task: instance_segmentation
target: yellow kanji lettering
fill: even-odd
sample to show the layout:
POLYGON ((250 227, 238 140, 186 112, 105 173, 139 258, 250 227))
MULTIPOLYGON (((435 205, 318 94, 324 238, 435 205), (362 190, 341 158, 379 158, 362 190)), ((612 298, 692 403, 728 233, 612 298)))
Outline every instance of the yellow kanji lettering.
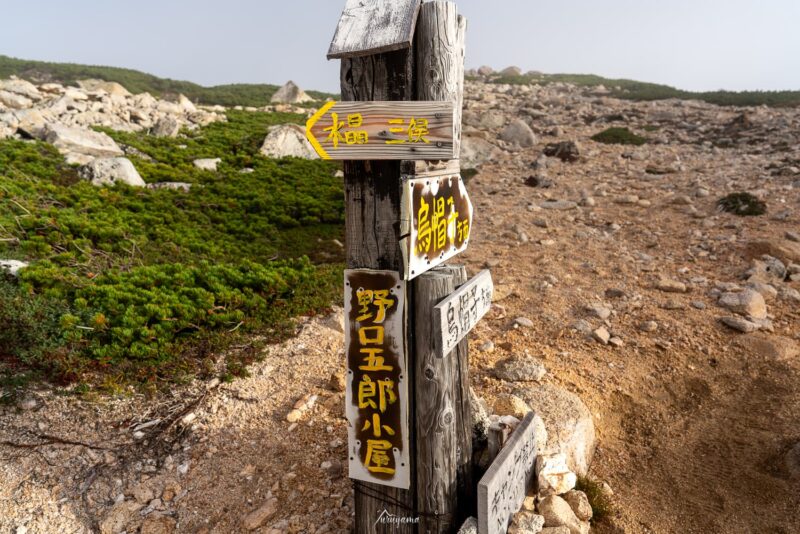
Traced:
POLYGON ((372 420, 366 420, 364 426, 362 427, 362 431, 366 431, 371 428, 373 432, 373 437, 382 437, 384 430, 389 436, 393 436, 397 433, 390 426, 381 424, 380 418, 380 414, 376 413, 372 415, 372 420))
POLYGON ((392 371, 393 367, 385 363, 385 357, 381 355, 383 354, 383 348, 361 348, 359 352, 363 355, 364 365, 359 366, 360 370, 369 372, 392 371))
POLYGON ((334 148, 338 148, 339 141, 346 141, 345 137, 341 131, 341 130, 345 125, 344 121, 339 122, 337 113, 331 113, 333 124, 329 127, 324 129, 325 132, 330 132, 327 138, 327 140, 332 142, 334 148))
POLYGON ((431 236, 430 207, 423 196, 420 199, 420 208, 417 214, 417 252, 420 254, 425 253, 425 254, 429 253, 432 242, 431 236))
POLYGON ((384 440, 367 440, 367 451, 365 461, 365 467, 371 472, 391 474, 395 474, 395 469, 389 466, 392 462, 392 458, 389 457, 388 452, 392 447, 391 442, 384 440))

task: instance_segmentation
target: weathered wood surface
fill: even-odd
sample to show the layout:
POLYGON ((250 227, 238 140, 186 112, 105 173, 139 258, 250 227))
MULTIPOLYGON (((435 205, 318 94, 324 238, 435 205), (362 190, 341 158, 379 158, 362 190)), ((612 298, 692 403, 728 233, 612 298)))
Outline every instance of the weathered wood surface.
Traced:
POLYGON ((412 279, 441 264, 465 250, 468 245, 472 229, 473 207, 461 177, 457 174, 453 175, 407 177, 403 188, 402 210, 401 215, 403 240, 402 247, 406 265, 406 279, 412 279))
POLYGON ((538 453, 535 433, 534 414, 529 412, 511 436, 478 485, 478 512, 479 534, 505 534, 513 516, 520 508, 533 483, 536 457, 538 453))
MULTIPOLYGON (((458 509, 456 515, 456 525, 471 516, 477 516, 476 486, 474 478, 472 458, 473 454, 473 432, 474 422, 470 400, 469 355, 469 344, 465 337, 458 345, 450 357, 454 359, 457 365, 456 397, 454 402, 456 413, 457 444, 456 448, 458 509)), ((453 274, 455 288, 465 284, 468 279, 466 267, 462 265, 443 265, 436 270, 447 270, 453 274)))
POLYGON ((409 407, 407 350, 405 337, 406 307, 406 284, 396 271, 346 270, 345 275, 345 344, 347 359, 346 415, 348 420, 348 435, 349 475, 352 479, 405 489, 410 487, 409 407))
POLYGON ((461 121, 463 101, 465 42, 467 23, 465 17, 458 14, 456 3, 449 1, 434 1, 424 3, 421 8, 415 40, 416 58, 416 82, 418 100, 434 100, 452 102, 455 107, 455 118, 456 132, 454 144, 454 158, 460 158, 461 121))
POLYGON ((347 0, 327 55, 329 59, 363 56, 410 48, 414 34, 421 0, 347 0))
POLYGON ((484 270, 440 303, 435 306, 434 317, 434 325, 435 345, 440 356, 448 354, 467 335, 486 314, 491 306, 493 291, 493 284, 490 271, 484 270))
POLYGON ((455 358, 441 359, 436 356, 433 344, 432 317, 433 305, 454 290, 454 275, 447 271, 435 271, 424 274, 414 282, 415 373, 416 433, 417 506, 420 517, 419 532, 448 533, 456 526, 458 465, 456 452, 458 445, 457 411, 458 363, 455 358))
POLYGON ((401 160, 452 159, 454 138, 453 107, 452 102, 387 102, 374 101, 370 102, 329 102, 306 122, 306 136, 321 158, 337 160, 401 160))
MULTIPOLYGON (((346 218, 346 261, 348 268, 364 268, 402 272, 404 263, 400 245, 400 227, 401 175, 413 168, 413 164, 394 161, 346 161, 344 165, 346 218)), ((399 101, 410 100, 413 95, 413 55, 409 49, 369 56, 343 59, 341 63, 341 85, 342 99, 346 101, 399 101)), ((365 482, 355 482, 354 500, 355 532, 367 534, 416 534, 416 525, 412 523, 395 524, 377 521, 381 516, 406 517, 414 516, 416 506, 414 436, 414 425, 410 427, 411 452, 411 486, 409 490, 387 487, 365 482)), ((409 388, 414 383, 413 366, 409 365, 409 388)), ((410 416, 414 420, 412 404, 410 416)))

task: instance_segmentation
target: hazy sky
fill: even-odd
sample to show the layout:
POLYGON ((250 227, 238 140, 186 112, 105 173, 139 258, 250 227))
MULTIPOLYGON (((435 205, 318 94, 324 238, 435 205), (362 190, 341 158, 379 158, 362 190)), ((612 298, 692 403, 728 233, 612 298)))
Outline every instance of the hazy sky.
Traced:
MULTIPOLYGON (((457 0, 461 12, 468 17, 467 67, 487 64, 499 69, 509 65, 546 72, 587 73, 664 83, 691 90, 800 89, 800 0, 457 0)), ((206 85, 239 82, 282 83, 291 78, 305 88, 338 91, 338 62, 324 59, 345 0, 31 0, 3 1, 0 37, 0 54, 32 59, 130 67, 166 77, 190 80, 206 85)))

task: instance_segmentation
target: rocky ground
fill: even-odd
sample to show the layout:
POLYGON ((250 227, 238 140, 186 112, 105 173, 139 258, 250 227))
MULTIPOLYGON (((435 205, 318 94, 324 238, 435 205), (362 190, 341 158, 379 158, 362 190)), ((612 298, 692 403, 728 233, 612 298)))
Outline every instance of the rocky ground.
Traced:
MULTIPOLYGON (((592 531, 637 533, 800 532, 796 519, 800 492, 800 109, 724 108, 693 101, 630 102, 608 98, 602 89, 555 84, 544 86, 504 86, 471 82, 466 86, 464 164, 481 170, 467 185, 477 212, 471 250, 460 257, 472 273, 490 267, 496 287, 495 307, 471 335, 471 379, 474 391, 500 414, 524 406, 547 412, 546 399, 579 396, 594 421, 597 446, 588 475, 605 486, 615 506, 607 519, 593 523, 592 531), (717 200, 734 192, 749 192, 766 202, 767 214, 745 218, 717 210, 717 200), (628 127, 651 141, 640 147, 599 144, 589 138, 610 126, 628 127)), ((341 373, 344 363, 340 314, 327 319, 299 320, 297 338, 267 350, 248 378, 228 384, 190 384, 153 398, 77 399, 42 386, 11 407, 0 407, 0 532, 346 532, 351 525, 352 493, 342 465, 346 440, 341 373)))

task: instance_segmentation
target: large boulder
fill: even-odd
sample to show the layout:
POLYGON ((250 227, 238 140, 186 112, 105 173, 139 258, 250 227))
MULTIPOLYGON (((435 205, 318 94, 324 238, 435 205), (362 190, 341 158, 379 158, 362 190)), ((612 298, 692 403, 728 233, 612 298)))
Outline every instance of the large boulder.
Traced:
POLYGON ((32 100, 24 96, 0 89, 0 104, 1 104, 8 108, 15 109, 25 109, 31 107, 33 104, 32 100))
POLYGON ((800 243, 795 242, 783 239, 773 239, 769 240, 753 241, 747 245, 747 251, 751 258, 760 258, 764 255, 768 255, 774 258, 781 260, 784 264, 795 263, 800 263, 800 243))
POLYGON ((732 292, 724 293, 720 296, 719 305, 741 315, 757 319, 765 319, 767 316, 767 308, 765 300, 761 294, 751 289, 747 289, 737 293, 732 292))
POLYGON ((544 420, 548 438, 544 453, 549 454, 565 453, 567 460, 567 464, 571 470, 579 476, 586 476, 594 454, 596 442, 594 425, 590 411, 577 396, 557 386, 548 383, 516 388, 515 394, 527 402, 531 409, 544 420))
POLYGON ((201 170, 216 172, 218 168, 218 165, 222 162, 221 158, 205 158, 203 159, 198 159, 193 161, 193 165, 197 168, 201 170))
POLYGON ((79 169, 79 173, 80 177, 91 182, 94 186, 108 186, 123 183, 133 187, 145 187, 146 184, 130 160, 126 158, 119 157, 117 158, 98 158, 79 169))
POLYGON ((31 83, 25 80, 12 78, 8 80, 0 80, 0 90, 20 95, 32 101, 38 101, 43 98, 39 90, 31 83))
POLYGON ((462 140, 460 158, 462 168, 476 168, 485 163, 497 157, 501 152, 499 148, 480 137, 472 136, 464 136, 462 140))
POLYGON ((308 95, 292 81, 288 81, 285 85, 278 90, 271 98, 271 103, 282 103, 293 104, 313 101, 313 99, 308 95))
POLYGON ((37 109, 20 109, 12 113, 17 121, 17 127, 18 131, 32 138, 40 138, 48 122, 42 112, 37 109))
POLYGON ((580 521, 573 511, 569 504, 559 496, 551 495, 541 500, 539 504, 539 511, 545 520, 545 526, 550 527, 567 527, 571 534, 581 534, 588 533, 590 529, 589 524, 580 521))
POLYGON ((181 129, 181 123, 173 116, 167 116, 161 117, 152 129, 151 134, 157 137, 170 137, 172 138, 177 137, 181 129))
POLYGON ((113 96, 122 96, 124 97, 131 96, 131 93, 120 84, 116 82, 112 82, 96 79, 79 80, 77 83, 80 88, 86 91, 103 91, 113 96))
POLYGON ((533 131, 527 123, 520 119, 516 119, 509 124, 500 134, 500 138, 516 148, 530 148, 536 144, 536 138, 533 131))
POLYGON ((289 156, 308 159, 318 159, 319 157, 305 136, 305 131, 301 126, 292 124, 285 124, 271 127, 267 136, 260 150, 263 155, 274 158, 280 158, 289 156))
POLYGON ((78 127, 72 127, 61 124, 49 124, 43 129, 42 136, 43 140, 55 146, 61 153, 66 155, 75 154, 89 157, 84 159, 84 164, 94 157, 115 157, 124 155, 122 149, 107 134, 78 127))

